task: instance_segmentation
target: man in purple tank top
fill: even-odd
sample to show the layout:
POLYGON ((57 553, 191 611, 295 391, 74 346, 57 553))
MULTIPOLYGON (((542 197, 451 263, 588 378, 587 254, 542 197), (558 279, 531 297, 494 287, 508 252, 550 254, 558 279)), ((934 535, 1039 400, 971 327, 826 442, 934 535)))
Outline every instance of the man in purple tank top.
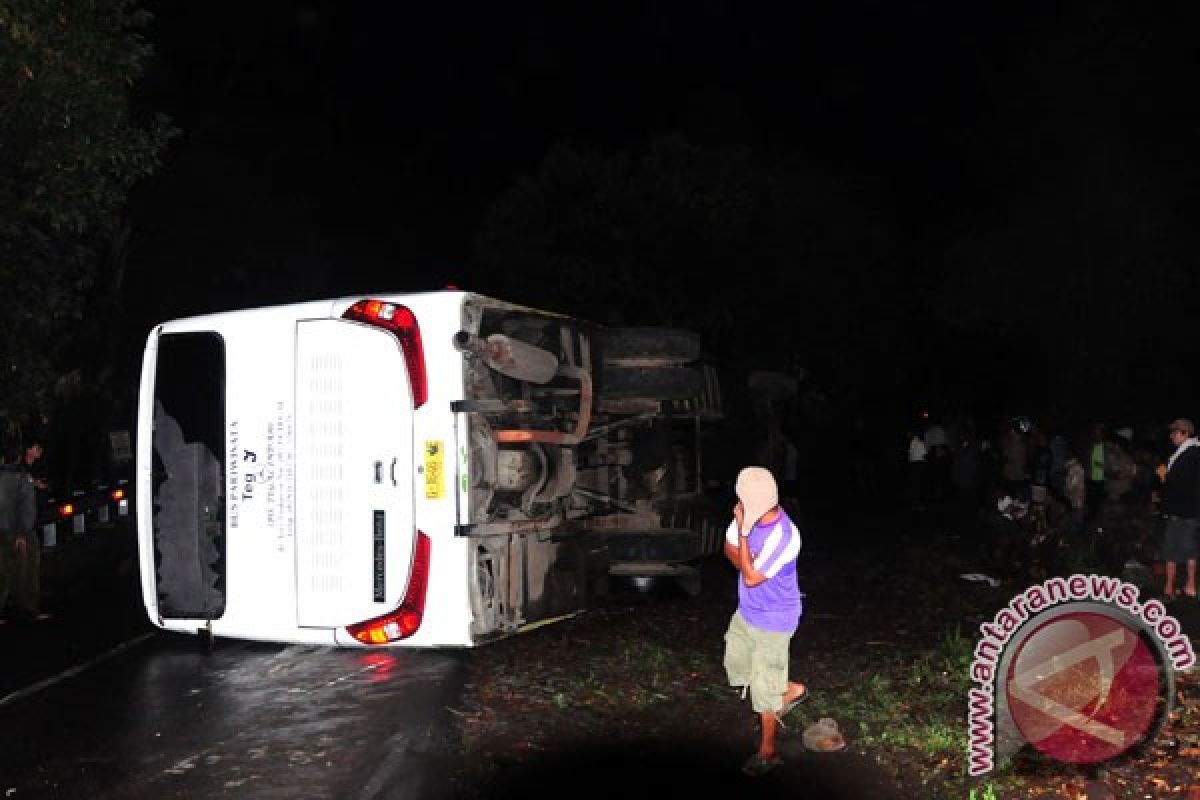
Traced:
POLYGON ((742 768, 750 775, 764 774, 783 762, 775 750, 775 736, 779 720, 807 697, 807 687, 789 679, 790 642, 802 613, 802 596, 798 588, 796 562, 801 546, 800 533, 779 504, 777 483, 769 470, 755 466, 743 468, 737 479, 734 519, 726 533, 725 553, 738 572, 738 605, 725 635, 724 665, 730 685, 749 691, 753 710, 760 715, 761 727, 760 746, 742 768))

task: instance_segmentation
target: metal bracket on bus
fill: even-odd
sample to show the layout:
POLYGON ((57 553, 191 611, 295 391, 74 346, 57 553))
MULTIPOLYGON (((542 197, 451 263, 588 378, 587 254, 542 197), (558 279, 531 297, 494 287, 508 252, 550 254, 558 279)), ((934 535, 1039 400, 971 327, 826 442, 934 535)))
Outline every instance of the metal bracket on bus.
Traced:
POLYGON ((547 519, 520 520, 485 523, 459 524, 455 526, 455 536, 464 536, 523 535, 556 529, 563 523, 563 516, 557 513, 547 519))
POLYGON ((502 413, 506 412, 529 413, 535 410, 534 403, 521 399, 514 399, 507 402, 499 399, 479 399, 477 400, 459 400, 451 401, 450 406, 452 412, 459 413, 502 413))

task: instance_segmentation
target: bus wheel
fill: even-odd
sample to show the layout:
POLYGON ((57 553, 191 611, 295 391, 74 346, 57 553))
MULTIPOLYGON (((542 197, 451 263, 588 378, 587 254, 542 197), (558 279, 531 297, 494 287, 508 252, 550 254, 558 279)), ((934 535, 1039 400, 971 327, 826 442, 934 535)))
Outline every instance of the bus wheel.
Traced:
POLYGON ((690 330, 654 327, 624 327, 608 329, 600 338, 602 359, 606 366, 665 366, 685 363, 697 360, 701 352, 700 335, 690 330))

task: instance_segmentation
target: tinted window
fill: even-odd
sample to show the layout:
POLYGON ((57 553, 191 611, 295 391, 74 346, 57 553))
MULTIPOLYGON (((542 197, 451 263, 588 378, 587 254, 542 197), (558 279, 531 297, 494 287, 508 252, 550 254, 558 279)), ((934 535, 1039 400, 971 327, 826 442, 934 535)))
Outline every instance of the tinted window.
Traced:
POLYGON ((166 334, 159 339, 156 373, 153 448, 154 454, 153 521, 157 589, 160 613, 165 617, 218 618, 224 611, 224 498, 225 362, 223 340, 215 333, 166 334))
POLYGON ((200 442, 217 455, 224 451, 225 409, 225 365, 224 342, 218 333, 198 333, 168 334, 161 337, 158 344, 155 396, 164 409, 180 426, 187 441, 200 442))

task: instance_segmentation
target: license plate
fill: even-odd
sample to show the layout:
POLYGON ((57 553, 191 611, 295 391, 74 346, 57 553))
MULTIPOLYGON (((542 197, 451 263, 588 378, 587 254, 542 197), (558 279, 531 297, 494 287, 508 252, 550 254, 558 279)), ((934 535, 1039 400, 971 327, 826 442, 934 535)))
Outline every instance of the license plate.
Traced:
POLYGON ((424 461, 425 495, 426 499, 441 499, 444 495, 444 449, 442 440, 426 440, 424 448, 424 461))

